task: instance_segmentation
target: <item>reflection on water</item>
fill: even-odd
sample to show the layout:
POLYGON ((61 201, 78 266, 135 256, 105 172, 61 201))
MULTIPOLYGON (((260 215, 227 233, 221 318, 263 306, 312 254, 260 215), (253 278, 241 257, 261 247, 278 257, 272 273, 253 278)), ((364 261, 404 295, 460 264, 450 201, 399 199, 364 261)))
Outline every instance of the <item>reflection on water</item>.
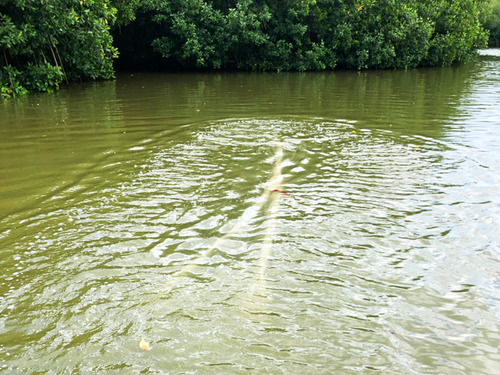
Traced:
POLYGON ((416 71, 287 75, 204 75, 122 76, 118 80, 67 89, 52 96, 33 96, 5 106, 1 111, 0 266, 4 277, 0 284, 0 355, 2 370, 20 373, 306 373, 315 374, 380 372, 386 374, 490 374, 499 366, 498 240, 500 209, 498 201, 500 132, 495 114, 499 98, 498 61, 486 60, 458 68, 416 71), (150 342, 150 351, 139 349, 141 337, 150 342))

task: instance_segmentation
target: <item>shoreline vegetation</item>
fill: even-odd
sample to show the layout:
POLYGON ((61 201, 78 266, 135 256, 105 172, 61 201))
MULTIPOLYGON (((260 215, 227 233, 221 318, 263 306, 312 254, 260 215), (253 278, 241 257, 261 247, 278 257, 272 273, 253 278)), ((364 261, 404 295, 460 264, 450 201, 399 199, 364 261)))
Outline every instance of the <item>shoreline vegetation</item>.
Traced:
POLYGON ((21 96, 31 91, 52 92, 62 84, 85 80, 114 78, 115 70, 156 71, 300 71, 386 69, 410 69, 429 66, 445 66, 469 61, 481 48, 500 45, 500 0, 211 0, 0 0, 0 94, 2 98, 21 96))

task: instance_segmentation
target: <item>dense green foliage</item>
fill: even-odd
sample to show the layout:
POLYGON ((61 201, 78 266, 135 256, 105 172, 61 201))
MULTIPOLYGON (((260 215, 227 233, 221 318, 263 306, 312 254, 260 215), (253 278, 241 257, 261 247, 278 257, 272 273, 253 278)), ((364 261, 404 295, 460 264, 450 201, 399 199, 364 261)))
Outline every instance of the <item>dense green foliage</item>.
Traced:
POLYGON ((256 71, 275 70, 294 70, 299 71, 332 69, 401 68, 406 69, 421 66, 447 65, 468 60, 480 48, 486 46, 487 34, 480 25, 478 1, 482 4, 482 15, 486 15, 484 1, 499 2, 492 0, 220 0, 0 0, 0 51, 3 62, 0 74, 3 95, 13 95, 27 90, 51 91, 64 80, 113 77, 113 60, 121 50, 121 67, 165 69, 239 69, 256 71))
POLYGON ((491 47, 500 47, 500 0, 483 0, 484 2, 481 8, 482 12, 481 16, 482 22, 484 26, 489 32, 489 38, 488 45, 491 47))
POLYGON ((52 91, 64 80, 107 78, 114 77, 113 60, 117 55, 117 49, 113 47, 109 24, 115 21, 116 9, 110 6, 108 0, 0 0, 0 52, 3 65, 0 71, 0 79, 3 95, 17 95, 27 90, 52 91))
POLYGON ((479 14, 475 0, 422 0, 418 1, 384 0, 349 1, 333 0, 217 0, 209 1, 195 0, 147 0, 143 6, 157 30, 157 35, 152 42, 153 49, 162 55, 170 66, 177 64, 189 68, 269 70, 320 70, 338 67, 352 69, 375 68, 409 68, 428 65, 448 65, 456 61, 464 61, 471 57, 477 48, 485 46, 486 34, 479 24, 479 14))

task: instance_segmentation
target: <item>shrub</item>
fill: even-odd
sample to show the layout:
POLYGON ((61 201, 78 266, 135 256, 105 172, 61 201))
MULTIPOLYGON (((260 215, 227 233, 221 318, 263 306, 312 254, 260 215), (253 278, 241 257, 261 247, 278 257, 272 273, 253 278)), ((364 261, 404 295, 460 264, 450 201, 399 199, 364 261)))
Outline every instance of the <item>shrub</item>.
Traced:
POLYGON ((489 36, 488 45, 491 47, 500 47, 500 0, 487 0, 482 4, 481 11, 481 20, 482 24, 489 32, 489 36))
POLYGON ((0 2, 0 52, 2 56, 3 70, 2 87, 7 87, 4 92, 10 91, 14 92, 16 87, 23 87, 28 90, 51 91, 57 88, 63 79, 68 80, 106 78, 113 77, 114 73, 112 60, 117 56, 117 50, 113 46, 109 26, 115 19, 116 9, 112 8, 107 0, 16 0, 0 2), (13 74, 12 66, 16 68, 19 74, 13 74))

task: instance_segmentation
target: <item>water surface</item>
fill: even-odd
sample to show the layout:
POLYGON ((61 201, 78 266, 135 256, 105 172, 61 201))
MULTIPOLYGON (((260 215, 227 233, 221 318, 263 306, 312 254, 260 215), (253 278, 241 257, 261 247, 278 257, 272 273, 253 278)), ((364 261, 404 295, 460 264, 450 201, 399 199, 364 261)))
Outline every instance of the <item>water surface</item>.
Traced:
POLYGON ((492 374, 499 367, 500 317, 499 285, 500 179, 500 61, 491 51, 475 63, 444 69, 296 74, 121 74, 116 81, 75 85, 51 95, 35 95, 2 104, 0 116, 0 372, 33 374, 162 373, 453 374, 492 374), (150 351, 139 349, 141 337, 150 343, 150 351))

